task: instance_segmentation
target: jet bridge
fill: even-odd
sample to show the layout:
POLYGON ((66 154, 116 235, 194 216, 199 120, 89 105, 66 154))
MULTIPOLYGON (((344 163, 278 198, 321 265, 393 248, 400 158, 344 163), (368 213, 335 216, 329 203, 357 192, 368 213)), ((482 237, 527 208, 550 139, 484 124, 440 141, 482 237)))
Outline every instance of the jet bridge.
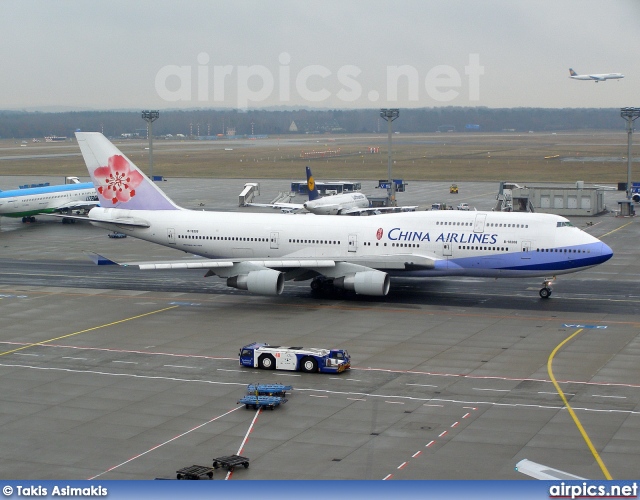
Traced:
POLYGON ((260 195, 260 190, 259 183, 245 183, 244 187, 242 191, 239 196, 239 206, 241 207, 246 205, 252 202, 254 197, 260 195))

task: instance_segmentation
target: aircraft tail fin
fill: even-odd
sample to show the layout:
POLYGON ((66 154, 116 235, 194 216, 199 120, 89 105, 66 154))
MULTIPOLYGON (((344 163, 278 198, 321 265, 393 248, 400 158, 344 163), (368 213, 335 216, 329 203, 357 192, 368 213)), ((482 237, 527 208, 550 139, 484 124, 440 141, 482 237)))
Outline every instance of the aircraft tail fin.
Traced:
POLYGON ((577 76, 577 73, 571 68, 569 68, 570 76, 577 76))
POLYGON ((320 197, 319 196, 311 170, 309 166, 307 166, 306 169, 307 181, 307 185, 309 193, 309 201, 312 201, 320 197))
POLYGON ((171 200, 129 159, 103 135, 97 132, 77 132, 76 136, 90 176, 98 194, 101 208, 117 208, 133 210, 179 210, 180 208, 171 200))

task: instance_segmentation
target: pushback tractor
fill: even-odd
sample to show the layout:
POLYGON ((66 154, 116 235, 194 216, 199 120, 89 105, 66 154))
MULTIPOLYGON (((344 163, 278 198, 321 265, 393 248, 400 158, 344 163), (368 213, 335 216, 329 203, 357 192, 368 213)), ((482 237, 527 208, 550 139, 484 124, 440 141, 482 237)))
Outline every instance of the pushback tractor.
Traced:
POLYGON ((277 370, 300 371, 308 373, 340 373, 350 368, 350 356, 346 350, 338 349, 273 346, 266 343, 257 342, 244 346, 239 353, 240 366, 260 368, 268 370, 277 370))

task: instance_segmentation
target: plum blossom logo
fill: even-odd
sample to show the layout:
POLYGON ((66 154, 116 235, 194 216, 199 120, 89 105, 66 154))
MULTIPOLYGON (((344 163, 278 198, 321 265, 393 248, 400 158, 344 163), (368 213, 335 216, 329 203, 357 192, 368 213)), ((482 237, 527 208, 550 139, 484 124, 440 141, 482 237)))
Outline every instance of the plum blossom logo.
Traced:
POLYGON ((135 189, 143 180, 143 176, 135 169, 130 169, 130 164, 122 155, 114 155, 109 158, 107 166, 97 168, 94 173, 95 180, 100 184, 97 188, 99 194, 113 203, 129 201, 136 194, 135 189))
POLYGON ((380 227, 377 231, 376 236, 379 241, 382 237, 383 235, 383 229, 381 228, 380 227))

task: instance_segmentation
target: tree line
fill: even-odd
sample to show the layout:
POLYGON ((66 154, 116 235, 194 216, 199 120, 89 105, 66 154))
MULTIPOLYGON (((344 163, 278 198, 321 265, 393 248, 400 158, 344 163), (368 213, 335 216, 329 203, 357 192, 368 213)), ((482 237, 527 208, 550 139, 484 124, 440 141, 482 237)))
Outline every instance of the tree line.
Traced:
MULTIPOLYGON (((172 135, 199 136, 226 134, 235 131, 235 135, 278 135, 302 133, 387 133, 386 121, 379 117, 379 109, 331 110, 229 110, 196 109, 192 110, 160 110, 160 117, 153 125, 154 136, 172 135), (292 122, 297 130, 292 132, 292 122)), ((400 109, 400 117, 393 124, 393 130, 402 133, 426 133, 449 130, 461 132, 472 129, 487 132, 511 131, 528 132, 592 129, 624 130, 625 125, 618 108, 495 108, 473 107, 439 107, 437 108, 400 109)), ((71 137, 76 130, 101 132, 110 137, 139 133, 145 135, 146 123, 142 120, 140 111, 82 111, 49 113, 45 112, 0 111, 0 138, 40 138, 53 135, 71 137)))

